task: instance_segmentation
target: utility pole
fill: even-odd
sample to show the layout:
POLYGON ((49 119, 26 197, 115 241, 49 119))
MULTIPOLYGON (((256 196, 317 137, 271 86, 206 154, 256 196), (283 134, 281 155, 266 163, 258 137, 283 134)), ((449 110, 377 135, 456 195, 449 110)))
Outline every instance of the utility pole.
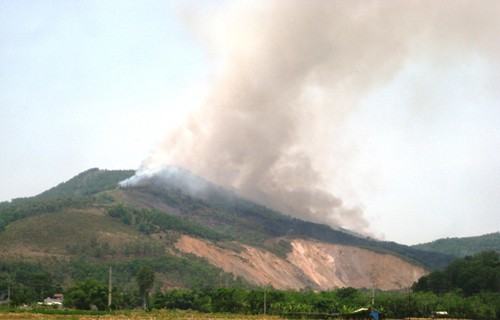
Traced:
POLYGON ((109 276, 108 293, 108 307, 109 311, 111 309, 112 299, 112 267, 109 267, 109 276))
POLYGON ((408 311, 407 309, 408 315, 406 316, 411 317, 412 312, 411 307, 411 287, 409 287, 408 290, 408 311))
POLYGON ((264 290, 264 308, 263 312, 265 316, 266 314, 267 308, 266 293, 267 291, 265 287, 264 290))

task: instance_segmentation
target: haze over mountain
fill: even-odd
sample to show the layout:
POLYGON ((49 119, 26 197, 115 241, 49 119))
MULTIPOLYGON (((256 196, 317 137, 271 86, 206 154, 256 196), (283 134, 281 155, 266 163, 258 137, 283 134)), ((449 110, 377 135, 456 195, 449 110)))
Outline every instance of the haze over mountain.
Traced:
MULTIPOLYGON (((353 169, 357 160, 355 148, 364 144, 352 138, 359 133, 351 132, 352 116, 373 90, 388 83, 412 63, 429 59, 432 64, 444 58, 449 64, 478 55, 498 66, 500 47, 494 38, 499 26, 493 12, 500 13, 499 7, 489 3, 469 8, 464 2, 451 7, 447 2, 425 2, 403 3, 392 1, 366 3, 362 2, 285 1, 260 3, 248 2, 232 3, 217 10, 209 18, 192 7, 187 20, 214 55, 217 67, 201 107, 167 137, 163 143, 145 160, 140 170, 149 174, 167 165, 182 166, 226 188, 234 188, 239 194, 279 211, 308 220, 345 228, 366 235, 374 235, 372 227, 364 211, 363 199, 357 199, 372 181, 364 168, 353 169)), ((420 134, 415 137, 434 151, 433 157, 444 152, 446 156, 430 163, 423 163, 435 173, 433 179, 446 174, 453 166, 451 159, 456 152, 446 153, 447 145, 456 143, 456 139, 441 136, 441 141, 435 145, 431 125, 428 132, 417 130, 420 120, 417 116, 413 124, 411 118, 404 121, 420 134)), ((415 201, 409 196, 406 204, 395 209, 396 197, 383 209, 414 220, 412 215, 423 216, 435 210, 434 223, 428 222, 425 228, 454 223, 448 219, 441 219, 437 212, 451 211, 450 200, 436 210, 443 198, 431 196, 428 205, 419 206, 419 212, 411 208, 415 201)), ((446 106, 437 105, 441 91, 426 90, 421 85, 402 108, 433 118, 433 114, 446 106)), ((406 190, 415 195, 435 185, 427 178, 406 190)), ((419 167, 418 157, 412 157, 412 165, 398 173, 403 180, 412 175, 413 165, 419 167)), ((365 145, 365 159, 372 158, 376 151, 365 145)), ((404 148, 395 149, 388 154, 397 159, 404 148)), ((410 154, 421 152, 424 148, 416 147, 410 154)), ((394 131, 387 134, 397 136, 405 133, 394 131)), ((488 136, 495 145, 499 140, 488 136)), ((388 169, 395 170, 401 162, 388 169)), ((466 153, 470 149, 457 147, 466 153)), ((365 167, 368 162, 361 161, 360 165, 365 167)), ((365 129, 354 125, 355 130, 365 129)), ((377 144, 383 150, 384 144, 377 144)))
POLYGON ((497 0, 465 1, 305 1, 120 1, 58 2, 43 0, 32 3, 21 1, 0 1, 0 86, 1 200, 36 194, 88 167, 133 168, 149 173, 169 165, 181 166, 224 187, 280 211, 298 217, 408 244, 427 242, 437 238, 471 236, 499 231, 500 159, 499 57, 500 4, 497 0))

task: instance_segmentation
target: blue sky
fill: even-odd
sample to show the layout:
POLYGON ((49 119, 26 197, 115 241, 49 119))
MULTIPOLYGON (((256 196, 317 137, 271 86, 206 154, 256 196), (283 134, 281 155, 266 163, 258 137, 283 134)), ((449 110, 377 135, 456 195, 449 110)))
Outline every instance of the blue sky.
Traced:
POLYGON ((170 3, 162 1, 148 1, 147 5, 137 1, 0 1, 1 118, 0 135, 2 150, 2 175, 1 200, 36 194, 89 167, 116 168, 136 168, 154 145, 166 134, 166 130, 181 112, 175 104, 188 92, 187 85, 204 77, 208 69, 205 54, 179 19, 170 3))
MULTIPOLYGON (((224 50, 219 51, 217 45, 229 41, 227 48, 242 44, 227 35, 209 37, 214 6, 223 16, 228 2, 196 2, 144 1, 18 1, 0 0, 0 192, 0 201, 35 195, 91 167, 110 169, 136 169, 164 140, 172 129, 184 123, 190 112, 202 105, 213 77, 221 72, 224 50)), ((418 243, 443 237, 468 236, 500 231, 500 105, 498 44, 475 52, 467 52, 467 40, 457 42, 458 46, 413 55, 380 83, 356 97, 357 107, 337 125, 342 144, 335 146, 337 171, 331 187, 348 205, 361 206, 374 234, 402 243, 418 243)), ((222 18, 214 24, 230 30, 235 23, 245 24, 245 19, 230 21, 226 27, 222 18)), ((232 1, 232 6, 243 12, 250 2, 232 1)))

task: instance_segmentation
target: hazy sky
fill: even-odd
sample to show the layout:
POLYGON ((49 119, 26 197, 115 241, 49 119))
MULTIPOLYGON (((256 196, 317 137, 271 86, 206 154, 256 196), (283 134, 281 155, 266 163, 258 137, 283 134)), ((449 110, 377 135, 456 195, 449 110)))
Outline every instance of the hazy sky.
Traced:
MULTIPOLYGON (((316 8, 309 7, 308 2, 277 1, 272 5, 250 1, 184 2, 150 1, 0 1, 0 201, 35 195, 89 168, 136 169, 152 154, 167 154, 178 126, 193 132, 197 127, 210 132, 192 149, 182 146, 182 160, 201 173, 211 174, 198 164, 206 156, 208 164, 222 162, 205 151, 212 143, 235 142, 219 138, 228 132, 212 133, 230 122, 253 115, 255 97, 264 96, 257 119, 269 121, 267 129, 280 122, 294 127, 294 131, 264 130, 257 134, 291 134, 286 143, 272 138, 288 155, 273 162, 298 164, 293 154, 305 155, 314 174, 325 172, 320 183, 348 208, 356 208, 369 224, 368 231, 388 240, 411 244, 447 237, 479 235, 500 230, 500 30, 498 1, 472 1, 384 2, 315 2, 316 8), (234 116, 226 114, 224 104, 243 98, 248 114, 237 108, 234 116), (284 43, 294 54, 277 55, 284 43), (319 4, 336 3, 327 10, 318 10, 319 4), (290 104, 298 110, 284 114, 290 104), (246 85, 241 91, 234 83, 246 85), (206 121, 202 127, 191 124, 206 121), (185 158, 197 157, 197 163, 185 158), (286 28, 275 33, 277 26, 286 28)), ((247 183, 240 173, 220 182, 246 187, 247 183)), ((246 149, 237 154, 245 159, 260 153, 256 146, 251 156, 246 149)), ((233 162, 243 163, 254 172, 255 163, 233 162)), ((246 133, 238 124, 238 135, 246 133)), ((261 154, 274 156, 270 149, 261 154)), ((266 186, 261 181, 253 186, 266 186)))

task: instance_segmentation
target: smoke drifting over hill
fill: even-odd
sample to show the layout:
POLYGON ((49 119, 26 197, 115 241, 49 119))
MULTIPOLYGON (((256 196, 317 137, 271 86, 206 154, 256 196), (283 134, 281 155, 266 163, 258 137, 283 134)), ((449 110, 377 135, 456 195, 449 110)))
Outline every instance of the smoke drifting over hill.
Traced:
POLYGON ((288 214, 314 221, 343 227, 363 233, 368 231, 369 224, 360 208, 347 206, 332 188, 342 164, 349 161, 350 152, 343 131, 344 120, 365 95, 393 78, 405 65, 421 59, 430 59, 438 63, 460 58, 465 55, 478 54, 490 59, 498 59, 500 41, 490 41, 498 31, 496 20, 499 15, 499 7, 493 0, 480 3, 456 1, 265 1, 258 4, 251 1, 231 4, 217 9, 209 22, 191 11, 188 20, 212 53, 216 66, 204 105, 186 123, 170 134, 163 144, 145 161, 137 176, 169 164, 184 167, 215 183, 237 189, 240 194, 288 214))

